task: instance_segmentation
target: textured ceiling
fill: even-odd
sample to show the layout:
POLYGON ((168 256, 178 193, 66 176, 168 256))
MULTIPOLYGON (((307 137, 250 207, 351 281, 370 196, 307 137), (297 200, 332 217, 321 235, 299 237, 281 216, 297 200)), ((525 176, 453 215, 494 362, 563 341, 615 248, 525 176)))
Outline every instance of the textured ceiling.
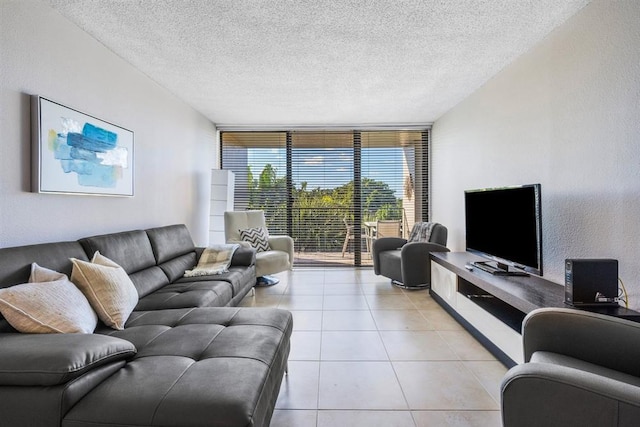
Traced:
POLYGON ((583 7, 590 0, 314 0, 43 0, 145 74, 218 124, 240 126, 314 125, 421 124, 433 122, 583 7))

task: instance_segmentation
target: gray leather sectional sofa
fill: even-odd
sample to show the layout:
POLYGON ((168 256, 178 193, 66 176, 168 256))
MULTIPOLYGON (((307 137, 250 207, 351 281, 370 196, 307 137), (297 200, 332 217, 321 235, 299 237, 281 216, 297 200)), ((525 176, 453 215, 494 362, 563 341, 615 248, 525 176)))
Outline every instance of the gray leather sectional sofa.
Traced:
POLYGON ((196 265, 201 249, 195 248, 187 228, 183 224, 144 230, 137 230, 91 237, 73 241, 0 249, 0 289, 27 282, 32 263, 70 275, 72 268, 70 257, 88 261, 96 251, 119 264, 127 273, 138 291, 139 302, 121 331, 99 324, 93 334, 28 334, 16 332, 6 320, 0 318, 0 426, 68 426, 265 426, 269 424, 287 364, 292 326, 292 315, 285 310, 234 307, 255 284, 255 252, 250 249, 238 249, 234 255, 229 272, 221 275, 184 278, 184 272, 196 265))

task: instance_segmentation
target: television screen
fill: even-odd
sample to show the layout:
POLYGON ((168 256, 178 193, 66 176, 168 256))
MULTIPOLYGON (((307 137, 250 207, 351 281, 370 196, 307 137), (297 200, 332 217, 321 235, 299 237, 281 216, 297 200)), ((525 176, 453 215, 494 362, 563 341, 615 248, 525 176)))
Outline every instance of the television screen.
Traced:
POLYGON ((465 191, 466 250, 496 260, 499 268, 508 270, 508 265, 538 275, 542 275, 541 207, 540 208, 541 190, 540 184, 531 184, 513 187, 471 190, 465 191))

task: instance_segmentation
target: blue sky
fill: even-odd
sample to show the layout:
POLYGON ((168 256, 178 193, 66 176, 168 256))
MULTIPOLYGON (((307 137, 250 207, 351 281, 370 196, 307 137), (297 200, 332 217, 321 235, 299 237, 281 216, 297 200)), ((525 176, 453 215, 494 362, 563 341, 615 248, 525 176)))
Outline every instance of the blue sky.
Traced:
MULTIPOLYGON (((333 188, 347 183, 353 179, 353 149, 339 148, 325 149, 295 149, 293 153, 293 161, 296 166, 293 171, 293 181, 298 189, 302 181, 307 181, 307 189, 320 188, 333 188)), ((401 148, 362 149, 362 176, 380 181, 386 182, 395 193, 396 197, 402 197, 403 182, 402 167, 403 152, 401 148)), ((255 177, 263 170, 265 164, 270 164, 277 169, 277 177, 283 177, 286 172, 285 148, 261 149, 249 149, 248 162, 255 177)))

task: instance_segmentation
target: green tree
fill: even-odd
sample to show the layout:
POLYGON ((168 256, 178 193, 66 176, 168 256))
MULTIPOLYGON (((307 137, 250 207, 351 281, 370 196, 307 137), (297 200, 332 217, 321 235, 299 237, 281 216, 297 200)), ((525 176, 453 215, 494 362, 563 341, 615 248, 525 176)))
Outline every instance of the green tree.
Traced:
MULTIPOLYGON (((293 236, 296 241, 297 250, 308 251, 335 251, 340 249, 344 240, 345 229, 344 220, 352 224, 353 214, 354 180, 332 189, 313 188, 309 190, 307 182, 301 182, 298 188, 295 184, 292 189, 293 203, 293 236)), ((248 176, 248 187, 250 195, 250 208, 264 210, 272 234, 285 234, 287 197, 286 178, 278 178, 277 170, 267 163, 256 180, 249 167, 248 176)), ((387 183, 364 177, 361 183, 361 192, 364 222, 382 219, 402 219, 402 199, 397 199, 387 183)))

